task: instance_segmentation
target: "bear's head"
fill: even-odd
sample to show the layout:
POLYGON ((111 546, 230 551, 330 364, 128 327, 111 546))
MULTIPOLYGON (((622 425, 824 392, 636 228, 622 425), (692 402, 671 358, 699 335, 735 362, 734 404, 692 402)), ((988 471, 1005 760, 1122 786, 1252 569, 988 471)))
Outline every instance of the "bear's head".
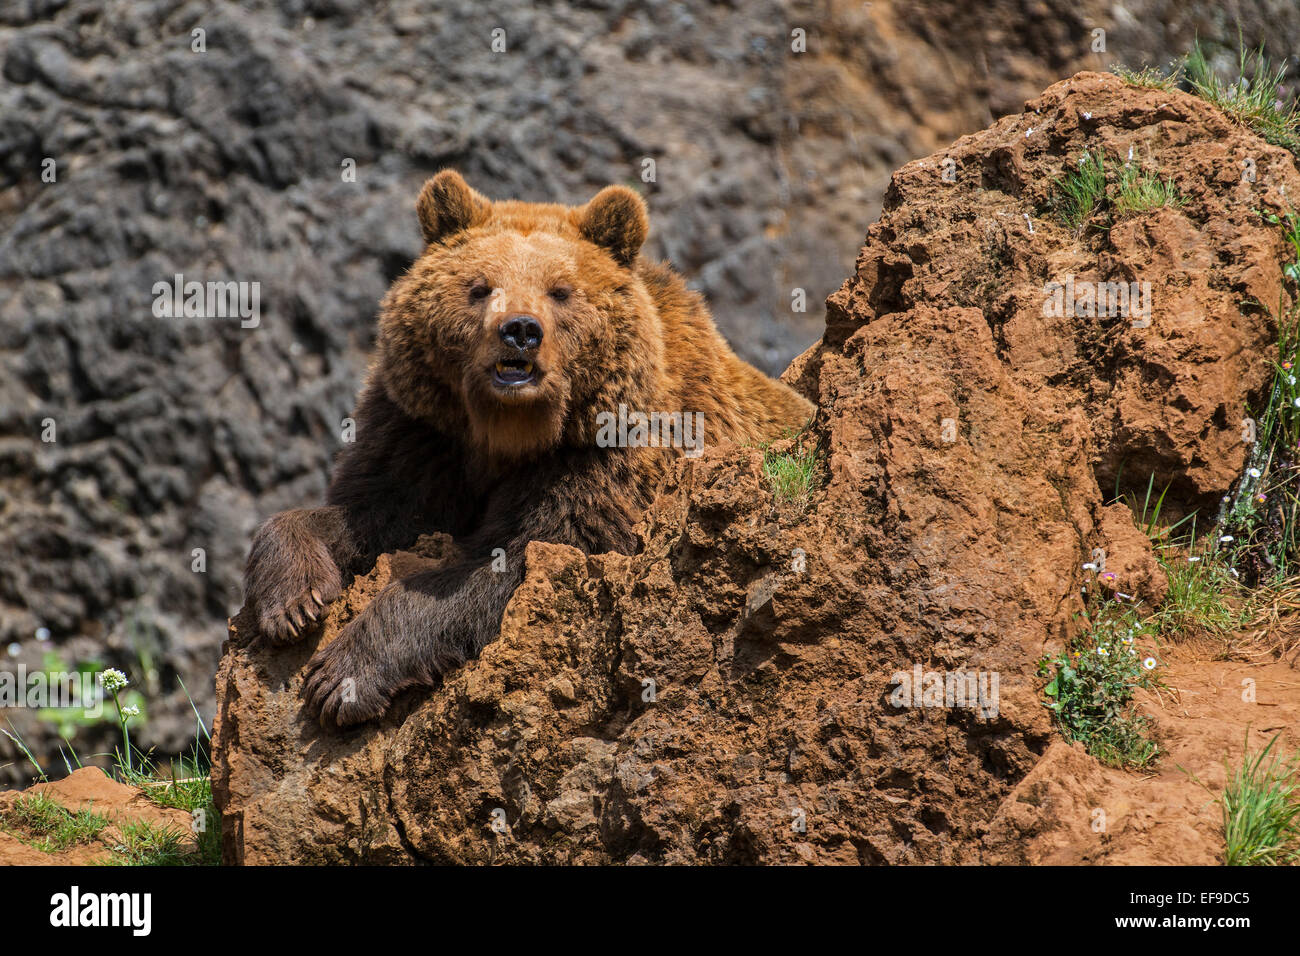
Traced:
POLYGON ((481 453, 496 459, 529 458, 563 445, 594 444, 596 412, 628 408, 653 408, 664 378, 663 335, 655 304, 636 270, 638 253, 649 229, 645 204, 635 191, 610 185, 579 207, 491 200, 472 189, 458 173, 446 169, 425 183, 416 206, 426 248, 407 273, 396 281, 382 303, 376 369, 391 400, 408 414, 461 437, 481 453))

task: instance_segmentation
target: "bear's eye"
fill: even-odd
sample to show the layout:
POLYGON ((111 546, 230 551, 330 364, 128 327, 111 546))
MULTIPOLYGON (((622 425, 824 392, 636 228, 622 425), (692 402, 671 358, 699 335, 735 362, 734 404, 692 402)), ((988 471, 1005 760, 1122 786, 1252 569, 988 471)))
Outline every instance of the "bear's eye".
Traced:
POLYGON ((572 293, 571 287, 567 286, 556 286, 547 293, 555 302, 566 302, 570 297, 572 293))
POLYGON ((477 280, 469 287, 469 298, 473 301, 480 301, 486 298, 490 294, 491 289, 488 283, 483 280, 477 280))

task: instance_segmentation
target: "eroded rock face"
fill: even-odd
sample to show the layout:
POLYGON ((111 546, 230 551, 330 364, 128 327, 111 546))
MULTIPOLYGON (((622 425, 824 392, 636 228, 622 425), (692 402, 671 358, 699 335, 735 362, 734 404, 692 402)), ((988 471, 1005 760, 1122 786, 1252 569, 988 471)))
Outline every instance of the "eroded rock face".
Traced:
POLYGON ((432 693, 409 694, 381 725, 334 737, 305 722, 296 695, 301 667, 403 562, 438 559, 446 543, 426 538, 412 553, 386 558, 333 608, 321 634, 288 651, 256 640, 246 614, 235 618, 219 674, 215 788, 229 862, 732 862, 957 863, 1010 858, 985 840, 996 816, 998 831, 1038 832, 1003 802, 1032 771, 1053 738, 1033 664, 1067 638, 1092 550, 1106 548, 1116 588, 1155 603, 1167 586, 1124 506, 1108 506, 1119 461, 1144 488, 1149 470, 1185 507, 1222 493, 1243 463, 1240 417, 1265 380, 1276 323, 1262 303, 1288 303, 1281 232, 1260 216, 1300 189, 1293 162, 1188 95, 1130 88, 1111 76, 1081 73, 1030 102, 1025 111, 899 171, 850 279, 829 299, 826 336, 786 372, 815 401, 822 483, 805 513, 774 502, 757 450, 721 447, 679 464, 642 524, 643 551, 631 558, 534 543, 497 641, 432 693), (1184 201, 1080 236, 1044 214, 1054 178, 1099 144, 1111 160, 1133 153, 1175 184, 1184 201), (1151 325, 1128 317, 1045 316, 1045 284, 1065 277, 1151 282, 1151 325), (921 692, 933 678, 973 673, 998 680, 995 708, 941 706, 921 692), (1240 181, 1246 155, 1259 171, 1254 184, 1240 181), (942 180, 943 158, 955 160, 956 183, 942 180))

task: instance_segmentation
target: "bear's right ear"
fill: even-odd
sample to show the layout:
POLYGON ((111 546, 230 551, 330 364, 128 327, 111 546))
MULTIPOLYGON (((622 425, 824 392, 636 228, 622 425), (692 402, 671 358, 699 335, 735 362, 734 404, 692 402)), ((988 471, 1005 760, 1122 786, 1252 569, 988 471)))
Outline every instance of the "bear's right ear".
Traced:
POLYGON ((417 200, 416 207, 423 238, 426 243, 436 242, 481 222, 487 218, 491 201, 471 188, 459 173, 451 169, 445 169, 426 181, 417 200))

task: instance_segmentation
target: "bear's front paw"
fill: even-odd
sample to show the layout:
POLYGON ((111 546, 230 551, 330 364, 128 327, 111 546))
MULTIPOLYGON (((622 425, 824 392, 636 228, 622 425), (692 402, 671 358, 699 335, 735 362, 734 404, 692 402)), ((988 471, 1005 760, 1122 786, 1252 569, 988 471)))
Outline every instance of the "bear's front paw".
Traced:
POLYGON ((326 587, 309 587, 299 591, 286 598, 274 598, 258 602, 258 621, 261 632, 277 643, 294 643, 319 622, 327 607, 339 594, 338 586, 326 587))
POLYGON ((401 675, 392 647, 386 649, 379 643, 383 636, 378 632, 376 616, 369 608, 345 627, 338 637, 312 657, 304 672, 304 682, 301 693, 307 712, 317 718, 323 728, 345 728, 377 718, 385 712, 394 694, 402 687, 416 682, 401 675))
POLYGON ((341 572, 324 546, 312 536, 298 535, 296 539, 279 531, 273 518, 256 537, 245 576, 246 598, 255 609, 258 628, 263 635, 276 643, 290 643, 300 639, 323 618, 325 610, 342 592, 341 572))

